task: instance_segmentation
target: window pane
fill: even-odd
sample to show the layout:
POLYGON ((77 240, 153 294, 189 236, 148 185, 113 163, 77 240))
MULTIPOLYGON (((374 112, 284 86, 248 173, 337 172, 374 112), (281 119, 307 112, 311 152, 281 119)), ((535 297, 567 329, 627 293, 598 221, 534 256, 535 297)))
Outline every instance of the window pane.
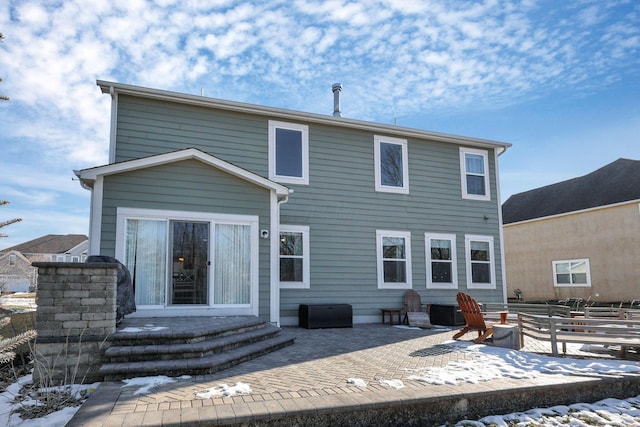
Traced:
POLYGON ((276 156, 276 175, 281 176, 302 177, 302 132, 295 130, 276 128, 276 142, 275 146, 276 156))
POLYGON ((466 168, 467 173, 479 174, 484 175, 484 158, 482 155, 470 154, 465 154, 466 168))
POLYGON ((403 169, 402 146, 397 144, 380 143, 380 157, 381 185, 386 186, 403 187, 403 169))
POLYGON ((472 263, 472 283, 491 283, 490 268, 490 264, 472 263))
POLYGON ((560 284, 569 284, 571 283, 570 278, 571 277, 570 274, 566 274, 562 273, 564 274, 557 274, 557 283, 560 284))
POLYGON ((303 258, 280 258, 280 280, 284 282, 303 282, 303 258))
POLYGON ((575 284, 587 284, 587 277, 586 273, 575 273, 577 274, 572 274, 572 283, 575 284))
POLYGON ((432 282, 436 283, 452 283, 451 274, 451 267, 452 267, 451 263, 443 262, 431 262, 432 272, 432 282))
POLYGON ((214 282, 214 304, 249 304, 251 287, 251 227, 247 225, 215 224, 215 249, 214 282))
POLYGON ((471 241, 471 260, 476 261, 490 261, 489 256, 489 243, 485 242, 471 241))
POLYGON ((576 273, 581 273, 586 274, 586 263, 583 261, 578 261, 580 262, 575 262, 571 263, 571 272, 575 274, 576 273))
POLYGON ((451 241, 447 240, 431 240, 431 258, 434 260, 451 260, 451 241))
POLYGON ((481 195, 485 195, 485 177, 476 175, 466 175, 467 189, 467 193, 470 194, 481 195))
POLYGON ((406 283, 406 273, 405 262, 401 261, 384 261, 384 283, 406 283))
POLYGON ((383 237, 383 258, 388 259, 404 259, 405 255, 404 238, 400 237, 383 237))
POLYGON ((168 225, 166 221, 127 219, 126 230, 126 244, 125 264, 131 273, 136 305, 157 305, 165 303, 165 295, 167 275, 166 269, 167 231, 168 225))
POLYGON ((568 274, 570 270, 570 263, 557 263, 556 265, 555 263, 556 272, 559 274, 568 274))
POLYGON ((290 232, 281 232, 280 235, 280 255, 292 255, 303 256, 303 240, 302 233, 290 232))

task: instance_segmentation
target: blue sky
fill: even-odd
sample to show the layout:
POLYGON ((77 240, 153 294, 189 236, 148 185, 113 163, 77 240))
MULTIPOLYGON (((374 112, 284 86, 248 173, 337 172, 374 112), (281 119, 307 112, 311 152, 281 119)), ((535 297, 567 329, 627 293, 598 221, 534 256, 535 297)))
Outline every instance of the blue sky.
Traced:
POLYGON ((101 94, 95 82, 100 79, 231 100, 331 115, 333 106, 332 83, 343 83, 342 108, 345 117, 512 143, 513 147, 500 157, 501 201, 513 194, 588 173, 621 157, 640 160, 640 3, 636 0, 558 0, 470 1, 342 0, 238 1, 216 0, 113 0, 108 2, 8 0, 0 4, 0 30, 6 37, 0 48, 0 92, 12 99, 0 104, 0 199, 12 202, 0 208, 0 221, 18 217, 24 221, 1 229, 0 249, 48 234, 88 233, 89 192, 81 188, 71 171, 106 164, 109 138, 110 97, 101 94))

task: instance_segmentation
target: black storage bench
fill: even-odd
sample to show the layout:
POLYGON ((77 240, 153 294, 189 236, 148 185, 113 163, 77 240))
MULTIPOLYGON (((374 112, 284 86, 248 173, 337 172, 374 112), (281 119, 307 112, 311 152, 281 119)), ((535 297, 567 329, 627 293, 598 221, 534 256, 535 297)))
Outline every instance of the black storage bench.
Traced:
POLYGON ((307 329, 326 328, 339 328, 352 327, 352 306, 349 304, 301 304, 299 307, 299 326, 307 329))
POLYGON ((464 317, 458 305, 444 305, 432 304, 429 311, 431 323, 436 325, 455 326, 465 325, 464 317))

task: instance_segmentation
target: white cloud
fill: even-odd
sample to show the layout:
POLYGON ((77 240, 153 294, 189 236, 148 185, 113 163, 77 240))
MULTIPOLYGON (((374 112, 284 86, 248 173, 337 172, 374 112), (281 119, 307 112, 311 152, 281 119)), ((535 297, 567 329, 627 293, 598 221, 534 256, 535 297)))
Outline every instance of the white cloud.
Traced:
POLYGON ((13 99, 1 108, 2 145, 30 145, 35 152, 47 153, 46 162, 78 168, 105 163, 108 146, 110 99, 95 86, 96 78, 192 93, 204 88, 205 95, 328 114, 332 111, 331 83, 343 82, 343 109, 345 116, 389 123, 396 117, 430 113, 437 110, 494 109, 568 88, 578 93, 613 83, 638 69, 640 62, 640 5, 634 2, 571 2, 546 6, 531 0, 466 2, 378 0, 310 0, 253 2, 220 0, 178 2, 174 0, 117 0, 92 4, 90 13, 82 1, 11 1, 0 5, 0 27, 7 39, 0 45, 1 92, 13 99))

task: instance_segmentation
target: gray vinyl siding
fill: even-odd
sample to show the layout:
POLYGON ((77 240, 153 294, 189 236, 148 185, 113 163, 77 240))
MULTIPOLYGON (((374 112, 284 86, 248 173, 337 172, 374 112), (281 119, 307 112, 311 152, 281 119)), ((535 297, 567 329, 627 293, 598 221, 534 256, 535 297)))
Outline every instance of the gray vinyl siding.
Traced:
MULTIPOLYGON (((186 160, 106 177, 104 185, 102 234, 101 235, 101 253, 113 256, 115 252, 116 216, 119 207, 213 213, 217 214, 254 215, 259 216, 259 229, 270 229, 270 196, 269 191, 195 160, 186 160)), ((270 261, 269 242, 263 239, 259 239, 259 279, 260 285, 259 296, 260 316, 268 320, 270 303, 270 261)))
POLYGON ((268 132, 266 119, 249 115, 152 100, 148 100, 119 95, 116 162, 146 157, 189 148, 195 148, 264 177, 268 177, 268 132))
MULTIPOLYGON (((295 317, 300 303, 352 303, 355 316, 377 316, 381 307, 401 307, 405 290, 378 289, 376 267, 376 229, 411 231, 413 289, 419 292, 425 303, 455 303, 456 290, 426 289, 425 232, 456 234, 458 289, 466 292, 465 234, 491 236, 494 240, 494 264, 497 286, 495 290, 469 290, 482 301, 502 301, 503 291, 495 164, 494 151, 488 150, 491 201, 478 201, 461 198, 460 145, 408 138, 409 194, 375 192, 374 153, 374 132, 302 122, 309 126, 309 185, 287 185, 294 190, 287 203, 281 205, 281 224, 310 226, 310 289, 282 289, 280 302, 282 317, 295 317)), ((268 177, 268 117, 119 95, 116 161, 122 161, 189 148, 196 148, 264 177, 268 177)), ((175 173, 157 177, 160 191, 151 203, 164 206, 170 199, 164 186, 175 186, 175 173)), ((191 201, 182 209, 203 209, 197 202, 191 201)), ((265 256, 261 253, 261 267, 268 271, 265 256)), ((233 197, 244 201, 246 196, 238 191, 233 197)), ((108 237, 111 231, 103 230, 103 238, 108 237)), ((261 271, 261 279, 269 273, 261 271)), ((268 298, 260 303, 268 306, 268 298)), ((392 137, 403 137, 391 134, 383 134, 392 137)), ((278 116, 277 121, 288 121, 278 116)))
MULTIPOLYGON (((281 224, 310 225, 311 285, 308 290, 281 289, 281 314, 285 317, 296 317, 299 303, 352 303, 355 315, 379 315, 381 307, 402 307, 404 289, 378 289, 377 277, 376 230, 411 231, 412 270, 412 287, 420 293, 425 303, 455 303, 456 290, 426 289, 425 232, 456 234, 459 290, 466 291, 465 234, 483 235, 494 237, 494 256, 497 262, 501 255, 496 194, 494 154, 489 150, 491 202, 462 199, 459 146, 431 141, 408 139, 409 174, 409 194, 375 192, 374 151, 374 133, 362 131, 347 131, 313 124, 310 128, 310 186, 292 185, 294 192, 288 203, 281 207, 281 224)), ((483 301, 502 301, 501 263, 495 262, 497 290, 469 290, 483 301)))

